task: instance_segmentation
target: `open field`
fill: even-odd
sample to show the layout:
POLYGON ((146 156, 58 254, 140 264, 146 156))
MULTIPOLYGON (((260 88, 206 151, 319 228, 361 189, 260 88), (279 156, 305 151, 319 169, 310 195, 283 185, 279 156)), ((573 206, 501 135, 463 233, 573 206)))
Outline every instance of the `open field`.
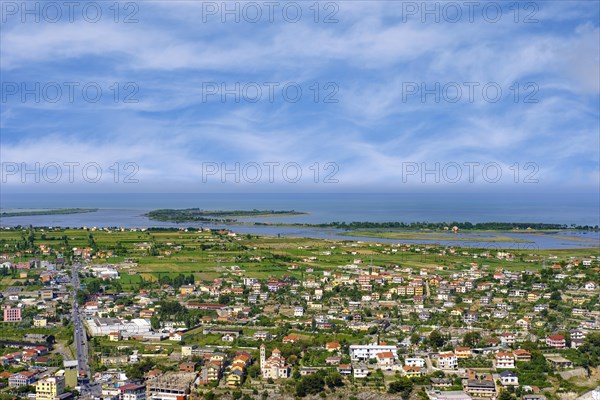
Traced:
MULTIPOLYGON (((209 280, 243 271, 246 276, 262 279, 289 275, 297 278, 355 263, 382 265, 397 265, 401 268, 438 269, 443 266, 460 267, 475 262, 492 267, 501 267, 512 270, 535 270, 552 263, 551 256, 590 256, 600 253, 600 247, 592 247, 588 249, 538 250, 524 248, 520 250, 509 250, 514 256, 512 261, 489 257, 474 259, 474 254, 487 254, 501 249, 501 242, 491 244, 487 249, 469 249, 464 255, 459 247, 453 254, 446 247, 434 244, 416 245, 409 249, 396 244, 288 237, 278 237, 247 235, 229 235, 225 232, 172 230, 122 231, 67 229, 39 230, 33 231, 12 229, 0 231, 0 246, 24 245, 31 239, 37 248, 42 244, 68 256, 76 248, 94 248, 99 250, 99 256, 94 259, 94 263, 120 263, 126 260, 131 261, 129 272, 121 274, 121 283, 125 291, 139 285, 142 280, 154 281, 165 275, 194 274, 198 279, 209 280)), ((442 234, 425 232, 380 232, 376 234, 395 234, 397 239, 430 237, 434 240, 442 234)), ((7 286, 18 282, 14 276, 5 278, 1 285, 7 286)), ((29 259, 33 255, 42 259, 49 258, 39 253, 23 255, 22 259, 29 259)), ((451 269, 446 268, 437 272, 443 275, 451 273, 451 269)))
POLYGON ((485 236, 481 236, 474 234, 467 236, 463 234, 446 233, 436 232, 410 231, 394 231, 359 230, 355 231, 352 231, 341 234, 347 236, 359 236, 375 238, 379 238, 403 240, 431 240, 432 242, 439 241, 470 241, 501 242, 508 242, 527 243, 527 240, 518 239, 511 237, 502 235, 501 232, 493 232, 485 236))

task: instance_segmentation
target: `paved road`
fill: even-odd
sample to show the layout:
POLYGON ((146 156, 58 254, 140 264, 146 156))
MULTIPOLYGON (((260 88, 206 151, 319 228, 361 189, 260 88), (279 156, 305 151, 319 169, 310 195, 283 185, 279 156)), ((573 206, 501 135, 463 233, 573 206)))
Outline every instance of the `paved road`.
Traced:
POLYGON ((78 361, 78 367, 79 371, 83 371, 89 380, 81 384, 81 395, 88 398, 100 395, 101 389, 98 385, 95 385, 92 381, 89 356, 87 337, 80 308, 77 302, 75 295, 80 288, 79 273, 78 275, 79 266, 73 264, 72 271, 73 299, 73 305, 72 320, 74 324, 74 341, 76 348, 76 357, 78 361))

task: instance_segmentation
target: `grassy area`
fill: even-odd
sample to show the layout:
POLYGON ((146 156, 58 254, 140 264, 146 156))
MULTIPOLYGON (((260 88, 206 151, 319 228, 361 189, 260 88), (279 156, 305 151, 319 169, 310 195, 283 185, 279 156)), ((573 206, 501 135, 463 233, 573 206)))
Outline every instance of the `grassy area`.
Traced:
POLYGON ((528 241, 507 236, 503 236, 500 232, 490 232, 483 236, 476 233, 460 234, 436 232, 406 231, 357 230, 342 233, 343 236, 357 236, 373 238, 380 238, 402 240, 420 240, 443 241, 463 241, 467 242, 471 241, 482 242, 506 242, 527 243, 528 241))
MULTIPOLYGON (((129 258, 137 264, 126 273, 121 273, 121 282, 125 291, 134 288, 144 279, 154 281, 164 275, 193 274, 199 279, 208 280, 236 272, 231 266, 238 266, 247 276, 261 279, 286 275, 300 278, 312 275, 318 276, 322 270, 332 270, 344 265, 352 264, 355 259, 361 259, 364 265, 397 265, 402 268, 427 269, 433 270, 441 266, 465 267, 474 262, 494 268, 499 267, 512 270, 536 270, 553 262, 549 257, 556 256, 558 261, 569 256, 582 257, 599 254, 600 248, 551 250, 515 249, 509 251, 515 255, 513 262, 494 258, 473 258, 473 253, 497 250, 508 237, 500 235, 494 238, 488 249, 469 249, 467 254, 461 254, 461 248, 453 254, 439 252, 447 246, 429 245, 417 245, 422 251, 402 251, 388 243, 355 242, 348 240, 325 240, 306 238, 278 237, 243 235, 233 237, 212 232, 173 230, 137 231, 116 231, 69 229, 37 230, 33 235, 35 246, 46 245, 59 252, 68 253, 73 247, 86 248, 92 245, 111 256, 104 259, 95 259, 97 263, 117 263, 129 258)), ((451 233, 417 232, 372 232, 371 235, 401 235, 396 237, 427 238, 433 241, 457 236, 451 233)), ((0 235, 0 244, 8 248, 23 242, 31 233, 26 230, 1 230, 0 235)), ((6 280, 13 277, 6 277, 1 284, 6 287, 24 280, 6 280)), ((472 233, 468 240, 487 240, 472 233)), ((452 270, 439 270, 441 275, 450 274, 452 270)), ((349 234, 366 234, 369 232, 357 231, 349 234)), ((24 259, 30 259, 32 255, 26 255, 24 259)), ((36 254, 40 258, 52 258, 36 254)))

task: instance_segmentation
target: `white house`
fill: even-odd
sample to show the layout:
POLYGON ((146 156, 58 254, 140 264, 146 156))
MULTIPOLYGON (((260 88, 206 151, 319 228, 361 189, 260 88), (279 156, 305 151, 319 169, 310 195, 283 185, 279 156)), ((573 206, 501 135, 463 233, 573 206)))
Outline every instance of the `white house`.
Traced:
POLYGON ((499 374, 500 376, 500 381, 503 386, 516 386, 519 384, 518 381, 518 377, 515 372, 511 371, 503 371, 499 374))
POLYGON ((370 344, 368 345, 351 345, 349 349, 351 359, 354 361, 376 359, 379 353, 386 352, 391 352, 394 358, 397 358, 397 346, 385 345, 370 344))
POLYGON ((421 368, 425 366, 425 361, 423 358, 417 357, 409 357, 411 358, 407 358, 403 361, 406 366, 417 367, 421 367, 421 368))
POLYGON ((498 352, 495 356, 495 365, 496 369, 514 369, 515 367, 515 360, 514 355, 513 353, 505 352, 498 352))
POLYGON ((353 374, 354 378, 365 378, 368 376, 369 370, 367 366, 363 365, 354 365, 353 368, 353 374))
POLYGON ((390 351, 383 351, 385 352, 380 352, 377 354, 377 358, 378 366, 383 369, 387 370, 391 369, 394 365, 395 359, 394 355, 395 354, 390 351))
POLYGON ((452 352, 443 352, 445 353, 440 353, 438 357, 438 366, 439 368, 444 370, 457 369, 458 367, 458 359, 456 355, 452 352))

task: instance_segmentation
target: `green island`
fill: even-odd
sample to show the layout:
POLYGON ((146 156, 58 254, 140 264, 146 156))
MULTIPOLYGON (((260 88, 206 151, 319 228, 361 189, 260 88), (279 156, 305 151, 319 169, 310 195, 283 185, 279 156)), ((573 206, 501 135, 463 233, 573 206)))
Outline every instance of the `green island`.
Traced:
POLYGON ((99 210, 96 208, 60 208, 58 209, 54 209, 36 210, 26 211, 4 212, 0 213, 0 217, 7 217, 30 216, 54 215, 86 213, 95 212, 99 210))
POLYGON ((564 230, 574 230, 597 231, 600 229, 598 225, 594 226, 588 225, 574 225, 543 223, 513 222, 485 222, 481 223, 461 222, 396 222, 392 221, 388 222, 371 222, 367 221, 339 222, 335 222, 315 224, 301 223, 282 223, 274 224, 259 222, 255 222, 254 225, 296 226, 301 227, 330 228, 344 229, 348 230, 379 229, 423 230, 436 230, 440 231, 456 229, 462 231, 519 231, 545 233, 553 233, 564 230))
POLYGON ((161 209, 148 212, 145 216, 152 220, 178 222, 192 222, 196 221, 207 222, 237 222, 232 217, 270 217, 285 216, 302 215, 307 213, 291 210, 260 210, 256 209, 250 210, 204 210, 197 208, 189 208, 187 209, 161 209))

